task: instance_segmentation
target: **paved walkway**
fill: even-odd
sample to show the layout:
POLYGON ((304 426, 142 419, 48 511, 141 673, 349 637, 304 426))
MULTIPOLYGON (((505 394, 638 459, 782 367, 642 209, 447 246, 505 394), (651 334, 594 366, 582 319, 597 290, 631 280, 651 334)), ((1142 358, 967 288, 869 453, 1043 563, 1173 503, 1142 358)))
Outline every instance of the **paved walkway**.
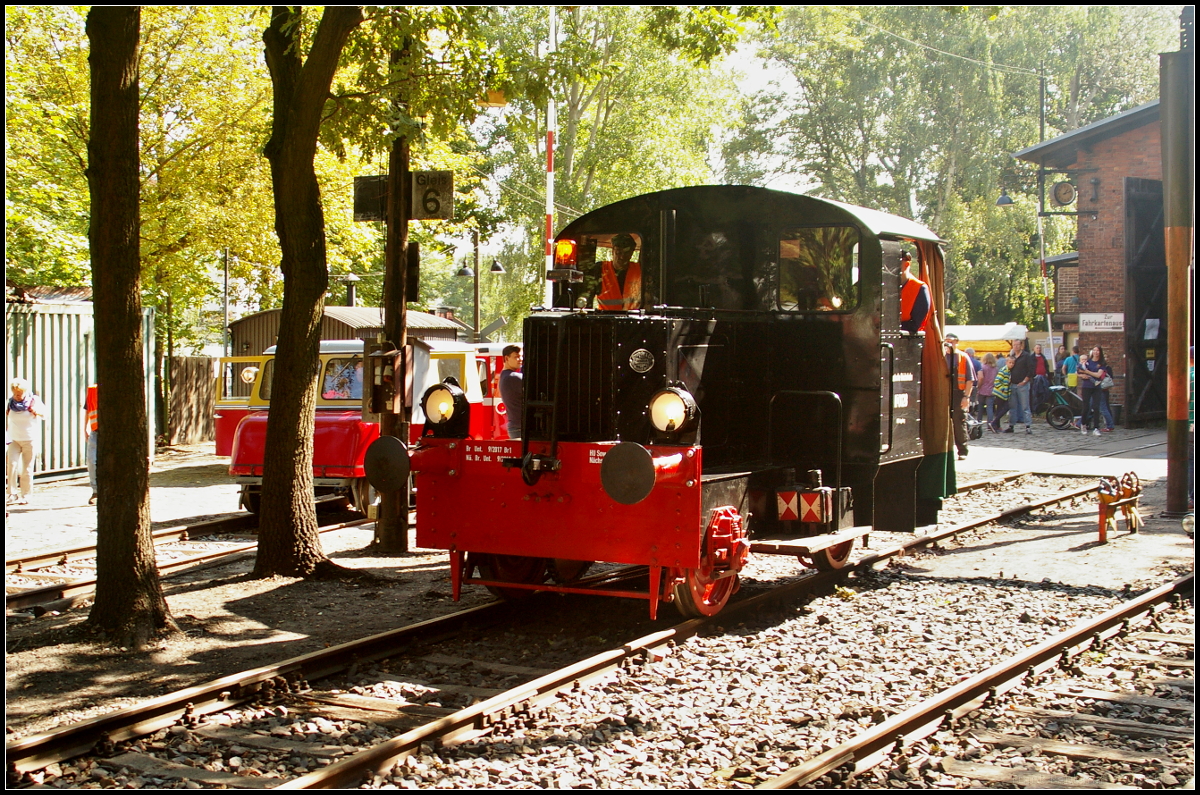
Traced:
POLYGON ((1128 430, 1120 428, 1100 436, 1083 435, 1077 430, 1056 430, 1040 419, 1035 421, 1032 434, 1026 434, 1023 428, 1012 434, 985 432, 984 438, 969 443, 968 459, 957 462, 960 475, 993 470, 1022 470, 1056 474, 1097 476, 1118 475, 1134 470, 1143 482, 1165 478, 1167 473, 1167 442, 1165 428, 1151 428, 1128 430))
MULTIPOLYGON (((165 449, 158 452, 151 470, 151 519, 155 529, 188 523, 196 517, 205 517, 238 510, 238 488, 228 476, 228 459, 213 456, 214 445, 209 443, 165 449)), ((35 482, 30 504, 8 506, 5 524, 5 559, 25 553, 95 544, 96 508, 87 504, 91 492, 86 475, 78 478, 47 483, 35 482)))

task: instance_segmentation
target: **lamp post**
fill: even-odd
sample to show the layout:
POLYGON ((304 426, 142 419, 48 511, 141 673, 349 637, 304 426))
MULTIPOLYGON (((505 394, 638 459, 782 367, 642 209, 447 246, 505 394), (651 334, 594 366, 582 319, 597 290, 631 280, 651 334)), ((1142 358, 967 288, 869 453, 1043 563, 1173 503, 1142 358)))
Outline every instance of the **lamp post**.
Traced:
MULTIPOLYGON (((473 229, 474 269, 470 268, 465 265, 455 274, 459 277, 466 278, 473 278, 473 316, 472 335, 474 343, 479 343, 483 341, 480 323, 480 283, 481 255, 478 229, 473 229)), ((494 260, 489 271, 494 274, 505 274, 505 270, 498 260, 494 260)))

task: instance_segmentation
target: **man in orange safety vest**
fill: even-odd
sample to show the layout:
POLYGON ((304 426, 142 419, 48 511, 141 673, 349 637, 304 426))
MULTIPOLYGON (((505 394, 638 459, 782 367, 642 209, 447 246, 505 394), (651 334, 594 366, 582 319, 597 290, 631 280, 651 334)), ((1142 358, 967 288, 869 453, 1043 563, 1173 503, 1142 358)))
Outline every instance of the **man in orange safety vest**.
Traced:
POLYGON ((932 312, 932 308, 929 289, 926 284, 911 273, 912 256, 906 251, 902 254, 901 269, 901 291, 900 328, 904 331, 912 333, 925 330, 932 312))
POLYGON ((615 311, 637 309, 641 307, 641 286, 642 276, 639 262, 631 262, 631 258, 636 249, 636 244, 632 236, 626 233, 622 233, 615 236, 612 240, 613 260, 602 262, 602 277, 601 292, 597 298, 597 306, 599 310, 615 311))

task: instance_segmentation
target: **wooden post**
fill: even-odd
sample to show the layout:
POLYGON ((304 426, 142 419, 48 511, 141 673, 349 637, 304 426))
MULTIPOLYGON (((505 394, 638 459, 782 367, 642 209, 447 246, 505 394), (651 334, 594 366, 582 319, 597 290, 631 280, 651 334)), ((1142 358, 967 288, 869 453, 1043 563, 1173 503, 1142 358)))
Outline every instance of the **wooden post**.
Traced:
MULTIPOLYGON (((399 136, 393 143, 389 160, 385 257, 384 322, 385 339, 394 344, 404 357, 406 342, 406 313, 408 221, 410 214, 409 144, 406 136, 399 136)), ((386 552, 408 552, 408 493, 406 489, 400 492, 381 494, 374 539, 380 550, 386 552)), ((380 435, 396 437, 407 445, 409 433, 406 399, 404 393, 405 369, 398 369, 397 381, 400 385, 400 414, 386 411, 381 415, 380 435)))

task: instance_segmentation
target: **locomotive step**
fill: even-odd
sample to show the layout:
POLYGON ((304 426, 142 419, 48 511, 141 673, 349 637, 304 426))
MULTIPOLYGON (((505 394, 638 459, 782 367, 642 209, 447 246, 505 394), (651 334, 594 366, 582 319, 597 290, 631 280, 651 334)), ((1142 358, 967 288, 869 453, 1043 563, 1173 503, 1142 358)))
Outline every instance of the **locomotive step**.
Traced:
POLYGON ((869 534, 874 529, 870 526, 856 526, 838 532, 795 539, 756 539, 751 541, 750 551, 754 553, 794 556, 807 556, 869 534))

